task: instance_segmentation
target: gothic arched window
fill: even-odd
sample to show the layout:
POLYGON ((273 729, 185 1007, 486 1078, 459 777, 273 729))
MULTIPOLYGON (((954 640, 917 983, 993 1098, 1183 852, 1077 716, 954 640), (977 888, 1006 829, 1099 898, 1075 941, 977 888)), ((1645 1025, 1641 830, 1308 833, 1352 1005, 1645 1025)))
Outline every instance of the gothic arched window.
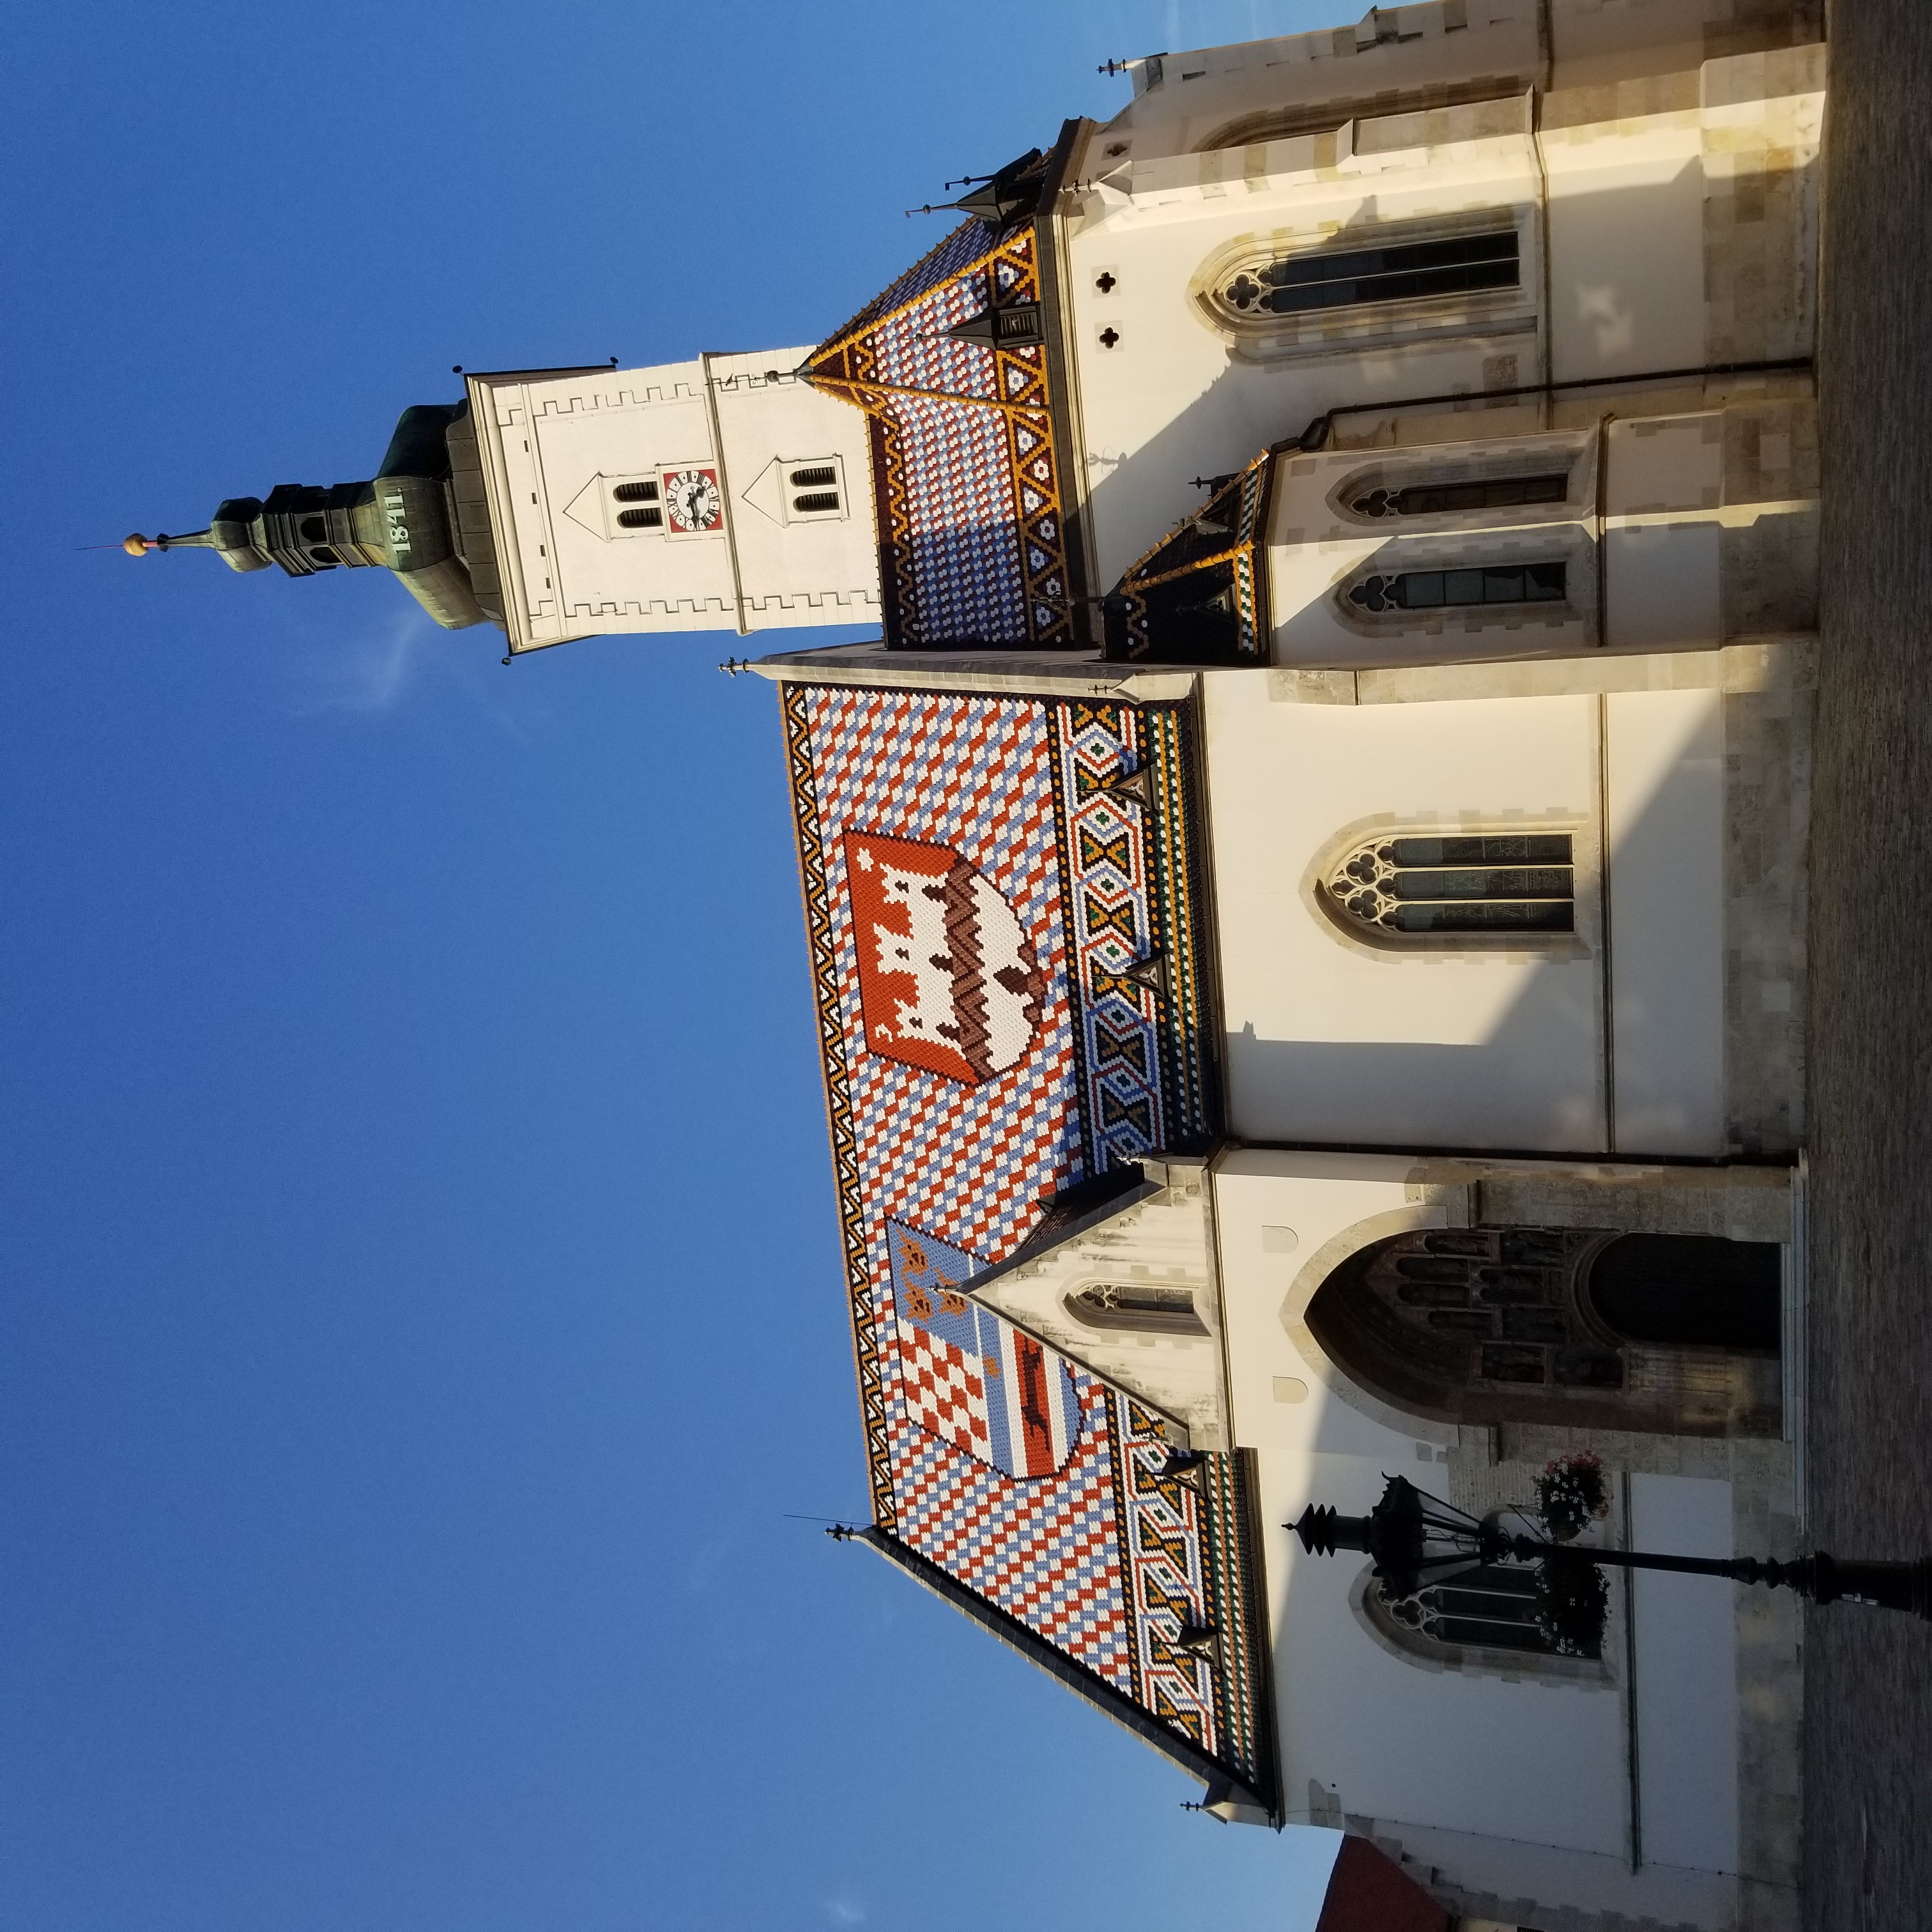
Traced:
POLYGON ((1351 920, 1382 934, 1570 933, 1574 930, 1574 879, 1570 833, 1396 836, 1366 842, 1346 854, 1322 882, 1330 903, 1351 920))
POLYGON ((1329 1359, 1367 1391, 1414 1413, 1461 1423, 1532 1422, 1700 1435, 1775 1435, 1779 1420, 1778 1342, 1783 1304, 1781 1256, 1777 1244, 1596 1228, 1503 1226, 1420 1230, 1375 1240, 1337 1265, 1308 1306, 1309 1330, 1329 1359))
POLYGON ((1438 1645, 1547 1655, 1600 1656, 1600 1639, 1586 1648, 1567 1651, 1538 1622, 1535 1572, 1526 1565, 1478 1564, 1426 1582, 1408 1598, 1390 1598, 1380 1583, 1372 1586, 1366 1601, 1371 1612, 1438 1645))
POLYGON ((1348 507, 1357 515, 1372 518, 1440 515, 1561 502, 1566 500, 1569 479, 1567 472, 1476 479, 1455 482, 1371 489, 1352 500, 1348 507))
POLYGON ((1473 568, 1367 575, 1348 588, 1348 603, 1371 614, 1481 606, 1564 602, 1566 596, 1567 566, 1563 561, 1550 561, 1518 565, 1489 565, 1473 568))
POLYGON ((1220 283, 1220 301, 1238 318, 1279 316, 1516 288, 1520 274, 1519 236, 1512 224, 1481 233, 1384 242, 1376 246, 1301 250, 1244 262, 1220 283))
POLYGON ((1184 1286, 1146 1282, 1092 1283, 1065 1296, 1065 1306, 1075 1318, 1090 1327, 1204 1336, 1209 1333, 1196 1312, 1192 1292, 1184 1286))

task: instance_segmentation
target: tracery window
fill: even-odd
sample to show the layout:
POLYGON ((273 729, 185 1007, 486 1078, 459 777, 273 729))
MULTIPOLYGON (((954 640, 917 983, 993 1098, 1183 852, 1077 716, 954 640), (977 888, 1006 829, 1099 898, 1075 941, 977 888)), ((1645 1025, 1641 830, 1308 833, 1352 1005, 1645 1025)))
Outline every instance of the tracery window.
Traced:
POLYGON ((1420 1637, 1445 1646, 1522 1652, 1536 1655, 1569 1654, 1594 1658, 1601 1656, 1600 1636, 1582 1648, 1564 1650, 1537 1619, 1536 1573, 1527 1566, 1474 1564, 1439 1578, 1431 1579, 1408 1598, 1390 1598, 1380 1585, 1372 1587, 1370 1609, 1420 1637))
POLYGON ((1199 1335, 1208 1334, 1196 1312, 1192 1292, 1184 1286, 1142 1282, 1090 1284, 1065 1297, 1066 1309, 1078 1320, 1092 1327, 1199 1335))
POLYGON ((1780 1426, 1779 1348, 1784 1303, 1782 1254, 1777 1244, 1598 1228, 1504 1225, 1416 1230, 1374 1240, 1339 1264, 1310 1303, 1306 1320, 1316 1343, 1346 1374, 1377 1397, 1416 1413, 1456 1423, 1524 1421, 1701 1435, 1776 1435, 1780 1426))
POLYGON ((1301 250, 1240 267, 1220 287, 1221 298, 1238 316, 1282 315, 1518 287, 1520 273, 1519 236, 1514 225, 1476 234, 1389 243, 1375 247, 1301 250))
POLYGON ((1574 930, 1574 878, 1571 835, 1566 832, 1394 836, 1365 842, 1346 854, 1323 884, 1333 904, 1352 920, 1389 934, 1570 932, 1574 930))
POLYGON ((1370 614, 1564 601, 1568 566, 1558 561, 1429 572, 1408 572, 1391 575, 1371 574, 1348 589, 1348 602, 1370 614))
POLYGON ((1486 478, 1438 484, 1414 484, 1394 489, 1374 488, 1354 500, 1348 506, 1357 515, 1375 518, 1445 514, 1564 502, 1569 483, 1567 472, 1534 476, 1486 478))

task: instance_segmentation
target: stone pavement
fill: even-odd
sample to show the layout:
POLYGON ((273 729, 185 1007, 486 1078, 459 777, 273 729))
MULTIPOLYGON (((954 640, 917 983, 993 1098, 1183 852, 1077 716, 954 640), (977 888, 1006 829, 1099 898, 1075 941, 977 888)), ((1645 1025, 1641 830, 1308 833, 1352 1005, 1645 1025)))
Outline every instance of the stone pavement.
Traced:
MULTIPOLYGON (((1811 1406, 1806 1438, 1810 1537, 1818 1546, 1844 1556, 1932 1553, 1932 4, 1927 0, 1836 0, 1831 13, 1820 368, 1824 466, 1822 642, 1811 855, 1811 1406)), ((1805 1923, 1816 1932, 1919 1932, 1932 1924, 1932 1625, 1842 1605, 1805 1619, 1805 1923)))

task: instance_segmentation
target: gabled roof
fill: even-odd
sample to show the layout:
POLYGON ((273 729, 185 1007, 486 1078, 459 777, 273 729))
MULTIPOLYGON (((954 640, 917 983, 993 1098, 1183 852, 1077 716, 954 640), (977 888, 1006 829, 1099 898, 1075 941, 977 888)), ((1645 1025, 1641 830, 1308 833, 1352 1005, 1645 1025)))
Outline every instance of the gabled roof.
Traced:
MULTIPOLYGON (((805 368, 808 381, 864 410, 869 419, 887 643, 911 649, 965 644, 1065 648, 1088 641, 1078 560, 1067 539, 1065 431, 1055 427, 1065 376, 1056 366, 1058 332, 1044 216, 998 226, 976 217, 964 223, 812 353, 805 368)), ((1027 166, 1024 184, 1048 207, 1067 138, 1027 166)))
POLYGON ((1109 659, 1178 663, 1261 664, 1268 662, 1270 650, 1267 556, 1269 500, 1278 449, 1271 448, 1230 476, 1214 480, 1214 493, 1204 509, 1187 518, 1137 560, 1106 602, 1106 655, 1109 659))
POLYGON ((877 1545, 995 1628, 1067 1662, 1063 1676, 1193 1769, 1229 1780, 1273 1809, 1274 1774, 1248 1468, 1239 1456, 1210 1456, 1186 1484, 1160 1478, 1170 1451, 1157 1415, 968 1298, 964 1284, 1026 1242, 1051 1199, 1113 1166, 1211 1142, 1217 1118, 1187 714, 1182 706, 790 683, 782 688, 877 1545))

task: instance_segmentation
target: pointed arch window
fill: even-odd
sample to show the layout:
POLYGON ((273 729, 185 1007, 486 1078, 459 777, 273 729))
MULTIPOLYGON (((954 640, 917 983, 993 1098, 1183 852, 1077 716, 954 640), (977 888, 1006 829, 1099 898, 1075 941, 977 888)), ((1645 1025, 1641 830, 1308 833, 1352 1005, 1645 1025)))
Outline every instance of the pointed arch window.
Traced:
POLYGON ((1147 1282, 1092 1283, 1065 1296, 1065 1306, 1076 1319, 1090 1327, 1202 1336, 1209 1332, 1197 1313, 1192 1291, 1183 1285, 1147 1282))
POLYGON ((1480 233, 1386 243, 1376 247, 1303 250, 1244 265, 1228 278, 1219 290, 1221 300, 1236 316, 1286 315, 1517 288, 1521 278, 1518 232, 1513 224, 1480 233))
POLYGON ((1563 602, 1567 592, 1567 565, 1561 560, 1366 576, 1349 587, 1348 602, 1371 615, 1483 606, 1563 602))
POLYGON ((1597 1658, 1601 1655, 1600 1637, 1587 1648, 1568 1650, 1538 1622, 1535 1572, 1526 1565, 1474 1565, 1438 1578, 1432 1578, 1408 1598, 1390 1598, 1380 1582, 1372 1586, 1366 1603, 1372 1614, 1435 1646, 1514 1652, 1538 1656, 1565 1654, 1597 1658))
POLYGON ((1569 934, 1575 929, 1575 886, 1571 833, 1511 833, 1400 836, 1365 842, 1346 854, 1323 883, 1327 897, 1348 920, 1385 935, 1448 934, 1569 934))
POLYGON ((1562 502, 1566 500, 1569 482, 1567 471, 1558 473, 1472 479, 1454 482, 1372 488, 1351 500, 1348 508, 1357 515, 1374 519, 1452 514, 1562 502))

